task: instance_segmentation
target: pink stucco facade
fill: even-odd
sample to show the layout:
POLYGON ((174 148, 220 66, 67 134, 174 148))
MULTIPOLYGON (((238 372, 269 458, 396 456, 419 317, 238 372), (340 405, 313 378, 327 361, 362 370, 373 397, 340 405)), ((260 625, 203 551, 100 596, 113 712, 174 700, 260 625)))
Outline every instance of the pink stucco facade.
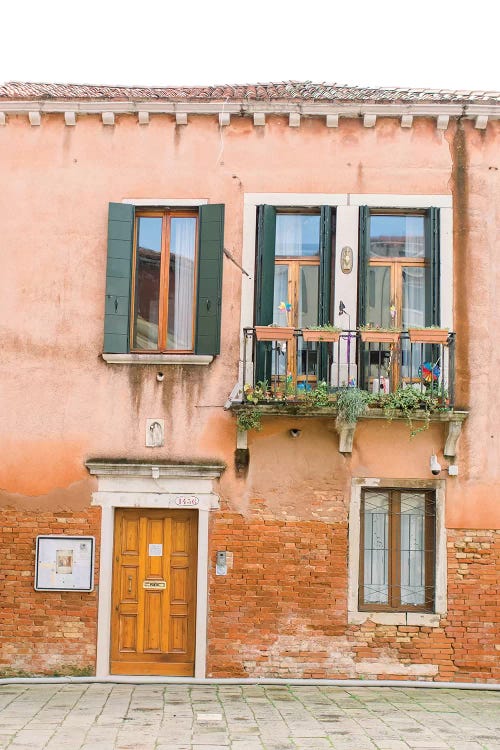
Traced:
POLYGON ((2 312, 0 509, 4 518, 4 546, 11 550, 0 566, 6 586, 8 620, 0 637, 0 663, 5 672, 49 673, 57 669, 95 669, 99 575, 96 569, 97 590, 88 594, 42 594, 33 590, 34 537, 40 533, 90 532, 100 537, 99 508, 90 504, 98 483, 84 464, 90 459, 222 463, 227 467, 214 485, 221 507, 211 512, 208 544, 207 676, 379 677, 498 681, 499 677, 500 497, 500 406, 495 379, 500 365, 495 333, 498 312, 500 219, 500 124, 491 118, 485 130, 475 129, 473 120, 452 117, 446 130, 438 130, 432 117, 415 117, 412 128, 402 128, 396 116, 379 117, 374 128, 363 127, 362 118, 341 118, 337 128, 327 128, 323 117, 303 117, 299 127, 290 127, 286 113, 268 115, 264 127, 255 127, 251 117, 233 115, 228 126, 220 127, 217 115, 190 114, 187 126, 177 125, 172 114, 151 114, 149 125, 139 125, 135 114, 116 114, 115 126, 105 126, 98 114, 78 117, 76 126, 68 128, 61 113, 42 114, 40 126, 33 127, 24 113, 10 114, 0 131, 1 293, 2 312), (235 469, 236 428, 234 414, 223 407, 239 377, 242 289, 241 269, 224 257, 220 354, 208 366, 111 364, 102 360, 108 204, 129 199, 202 199, 225 204, 224 246, 242 264, 245 194, 450 195, 453 223, 453 329, 456 333, 456 407, 468 412, 458 444, 456 478, 443 471, 447 565, 447 606, 438 623, 431 627, 368 620, 359 624, 348 621, 348 536, 352 481, 366 478, 430 480, 429 455, 436 451, 442 466, 447 423, 431 423, 430 429, 411 439, 404 421, 362 420, 356 430, 352 455, 341 455, 332 418, 265 417, 263 432, 249 434, 249 472, 240 474, 235 469), (153 449, 145 447, 145 425, 148 418, 165 419, 165 446, 153 449), (234 566, 225 577, 215 575, 215 553, 221 549, 234 552, 234 566), (255 604, 269 584, 269 608, 255 604), (317 599, 304 605, 310 585, 317 585, 317 599), (289 428, 301 428, 300 440, 290 440, 289 428), (313 554, 316 539, 321 539, 319 557, 313 554), (313 572, 304 578, 305 557, 313 572))

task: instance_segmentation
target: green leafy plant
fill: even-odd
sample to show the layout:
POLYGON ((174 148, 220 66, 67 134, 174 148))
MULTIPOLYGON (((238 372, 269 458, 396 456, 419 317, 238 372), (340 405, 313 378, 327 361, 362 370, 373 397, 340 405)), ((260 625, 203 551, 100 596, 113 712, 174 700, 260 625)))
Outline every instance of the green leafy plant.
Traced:
POLYGON ((259 381, 253 387, 249 384, 244 384, 244 396, 246 401, 252 403, 256 404, 260 401, 269 400, 270 396, 268 381, 264 380, 265 381, 259 381))
POLYGON ((449 330, 449 328, 444 326, 436 325, 420 326, 422 325, 415 325, 411 324, 413 325, 408 325, 408 328, 415 330, 449 330))
POLYGON ((239 411, 237 417, 237 429, 242 432, 252 430, 260 431, 262 428, 261 418, 262 420, 262 413, 257 407, 252 407, 239 411))
POLYGON ((392 419, 399 411, 403 414, 410 428, 410 437, 414 437, 419 433, 428 429, 431 414, 440 411, 446 411, 448 407, 448 397, 446 392, 424 391, 409 386, 404 388, 400 387, 391 393, 380 395, 379 401, 387 418, 392 419), (414 427, 414 423, 416 412, 420 412, 423 419, 423 425, 417 428, 414 427))
POLYGON ((327 383, 324 381, 320 381, 315 388, 306 392, 305 397, 306 403, 311 406, 318 407, 325 407, 330 405, 335 398, 330 392, 327 383))
POLYGON ((344 424, 354 424, 364 414, 371 399, 371 395, 366 391, 353 387, 339 390, 336 397, 338 413, 337 422, 344 424))
POLYGON ((385 326, 369 324, 365 324, 363 325, 359 325, 357 329, 359 331, 366 331, 387 332, 398 333, 402 331, 402 328, 397 326, 385 326))
POLYGON ((312 326, 307 326, 306 330, 313 331, 320 331, 336 333, 338 332, 342 332, 342 329, 340 327, 329 324, 322 325, 312 326))

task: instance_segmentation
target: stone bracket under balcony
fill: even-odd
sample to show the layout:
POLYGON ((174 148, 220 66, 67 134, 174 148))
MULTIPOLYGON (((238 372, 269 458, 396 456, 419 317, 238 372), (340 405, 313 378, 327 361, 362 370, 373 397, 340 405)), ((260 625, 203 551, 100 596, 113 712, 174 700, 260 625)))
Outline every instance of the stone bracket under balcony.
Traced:
MULTIPOLYGON (((352 453, 357 423, 351 424, 337 422, 337 408, 333 406, 319 407, 294 403, 259 403, 257 407, 264 417, 292 417, 300 419, 321 418, 332 420, 339 437, 339 452, 345 455, 352 453)), ((443 450, 444 457, 453 462, 456 456, 458 440, 461 434, 462 426, 468 415, 467 411, 450 410, 428 414, 423 411, 416 411, 411 414, 412 421, 418 422, 443 423, 447 424, 445 443, 443 450)), ((375 419, 389 420, 386 414, 382 408, 369 408, 360 420, 375 419)), ((252 404, 232 403, 230 409, 237 414, 240 410, 255 408, 252 404)), ((246 433, 238 431, 238 448, 247 448, 246 433)), ((397 413, 391 416, 391 420, 406 421, 406 415, 397 413)))

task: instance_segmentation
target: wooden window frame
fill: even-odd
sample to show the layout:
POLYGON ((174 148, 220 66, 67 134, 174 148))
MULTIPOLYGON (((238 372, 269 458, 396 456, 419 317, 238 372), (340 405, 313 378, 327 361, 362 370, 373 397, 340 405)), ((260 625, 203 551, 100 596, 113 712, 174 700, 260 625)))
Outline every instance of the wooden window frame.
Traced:
MULTIPOLYGON (((320 250, 318 245, 318 253, 315 255, 275 255, 274 266, 287 265, 289 270, 288 279, 288 302, 290 302, 292 309, 292 324, 294 328, 298 328, 298 311, 300 271, 303 266, 311 266, 320 267, 320 250)), ((305 379, 305 376, 298 378, 297 373, 297 339, 294 337, 288 345, 289 347, 288 368, 294 383, 305 379)), ((321 217, 320 210, 311 207, 307 208, 299 207, 281 207, 276 212, 276 217, 281 215, 316 216, 321 217)), ((308 376, 309 381, 314 381, 315 377, 308 376)), ((319 236, 319 244, 321 241, 321 236, 319 236)), ((318 285, 319 283, 319 270, 318 272, 318 285)))
POLYGON ((185 209, 166 209, 146 209, 136 210, 134 222, 130 315, 130 352, 138 354, 151 353, 193 354, 195 347, 196 301, 196 290, 199 255, 199 210, 185 209), (167 349, 167 340, 168 309, 169 289, 170 228, 172 218, 196 218, 195 241, 195 258, 193 280, 192 335, 192 348, 188 350, 184 349, 167 349), (135 306, 137 271, 137 257, 138 223, 141 218, 162 218, 161 252, 160 265, 160 285, 158 329, 158 349, 140 349, 133 347, 135 328, 135 306))
POLYGON ((414 612, 431 613, 435 611, 436 575, 436 515, 437 511, 435 491, 416 488, 398 487, 399 488, 381 487, 374 490, 365 487, 361 492, 360 517, 359 576, 358 595, 358 611, 387 612, 414 612), (425 498, 424 542, 425 546, 425 588, 427 602, 421 605, 401 604, 400 574, 401 567, 400 546, 400 515, 401 494, 414 492, 424 494, 425 498), (365 530, 365 496, 375 493, 387 492, 389 496, 388 529, 388 604, 383 604, 364 601, 364 568, 365 530))

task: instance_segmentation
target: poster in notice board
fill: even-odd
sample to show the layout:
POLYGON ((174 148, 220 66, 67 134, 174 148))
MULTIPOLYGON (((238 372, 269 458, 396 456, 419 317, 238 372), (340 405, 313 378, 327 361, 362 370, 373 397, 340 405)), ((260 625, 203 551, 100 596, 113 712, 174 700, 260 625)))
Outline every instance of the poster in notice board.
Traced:
POLYGON ((94 556, 95 538, 83 536, 39 535, 36 540, 35 581, 34 589, 40 591, 84 591, 89 592, 93 590, 94 572, 94 556))

